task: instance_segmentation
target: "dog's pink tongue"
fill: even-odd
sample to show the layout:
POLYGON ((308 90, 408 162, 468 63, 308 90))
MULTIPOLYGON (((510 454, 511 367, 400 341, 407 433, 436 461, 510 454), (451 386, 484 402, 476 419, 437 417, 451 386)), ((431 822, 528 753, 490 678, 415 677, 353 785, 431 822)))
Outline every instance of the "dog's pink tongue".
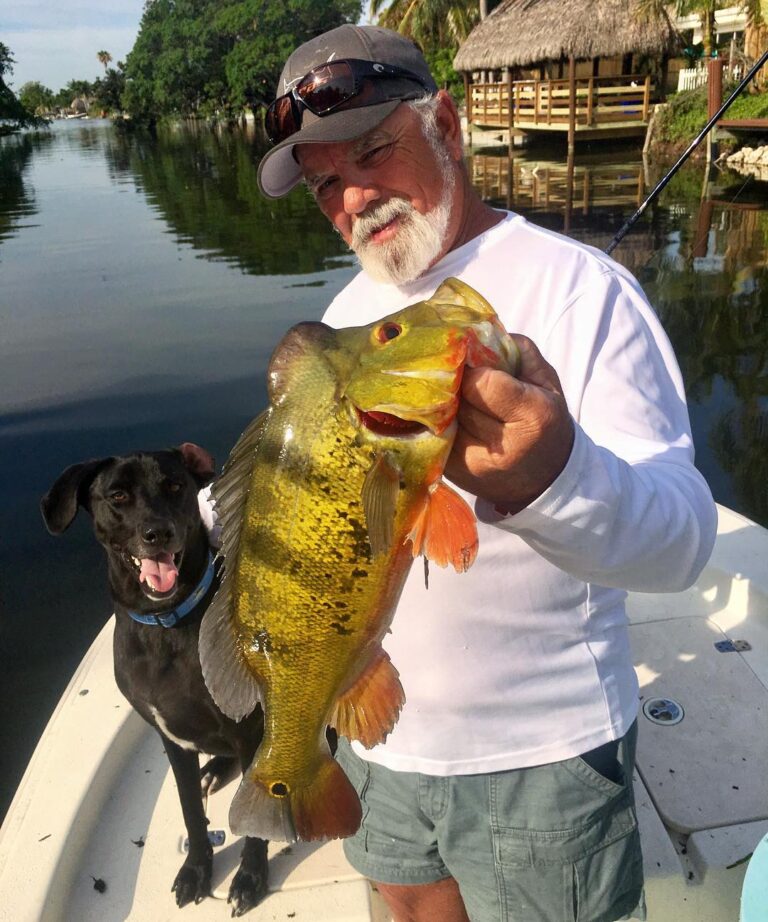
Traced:
POLYGON ((178 576, 178 571, 174 563, 172 554, 165 552, 150 558, 141 559, 140 579, 148 583, 151 588, 159 592, 168 592, 174 587, 178 576))

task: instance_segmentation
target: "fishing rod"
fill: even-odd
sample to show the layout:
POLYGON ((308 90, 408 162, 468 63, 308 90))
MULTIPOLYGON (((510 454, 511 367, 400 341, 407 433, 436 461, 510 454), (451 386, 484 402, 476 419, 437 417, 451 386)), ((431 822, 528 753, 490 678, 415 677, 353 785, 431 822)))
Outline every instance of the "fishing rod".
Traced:
POLYGON ((768 62, 768 48, 746 75, 727 100, 705 126, 669 171, 658 183, 636 211, 619 230, 605 250, 606 254, 610 254, 626 235, 631 228, 642 215, 647 207, 659 194, 717 122, 765 63, 768 62))

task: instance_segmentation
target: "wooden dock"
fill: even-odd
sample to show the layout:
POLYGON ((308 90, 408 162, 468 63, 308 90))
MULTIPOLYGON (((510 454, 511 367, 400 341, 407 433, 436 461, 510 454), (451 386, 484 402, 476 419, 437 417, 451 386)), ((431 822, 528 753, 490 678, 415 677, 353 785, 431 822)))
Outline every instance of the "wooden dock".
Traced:
POLYGON ((467 120, 469 129, 505 129, 511 133, 558 132, 567 133, 570 129, 582 140, 601 137, 610 138, 645 134, 655 91, 650 75, 628 75, 620 77, 595 77, 570 79, 544 79, 467 84, 467 120))

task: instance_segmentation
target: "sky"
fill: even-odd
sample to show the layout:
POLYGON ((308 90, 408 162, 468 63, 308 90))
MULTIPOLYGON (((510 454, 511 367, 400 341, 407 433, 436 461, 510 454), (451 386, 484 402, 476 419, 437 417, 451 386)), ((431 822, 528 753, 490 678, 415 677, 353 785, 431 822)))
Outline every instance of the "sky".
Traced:
POLYGON ((15 60, 13 72, 7 80, 16 93, 27 81, 38 81, 56 92, 73 79, 93 80, 105 72, 96 56, 98 51, 105 50, 112 55, 114 62, 123 61, 134 44, 143 10, 145 0, 31 0, 0 0, 0 41, 9 48, 15 60))

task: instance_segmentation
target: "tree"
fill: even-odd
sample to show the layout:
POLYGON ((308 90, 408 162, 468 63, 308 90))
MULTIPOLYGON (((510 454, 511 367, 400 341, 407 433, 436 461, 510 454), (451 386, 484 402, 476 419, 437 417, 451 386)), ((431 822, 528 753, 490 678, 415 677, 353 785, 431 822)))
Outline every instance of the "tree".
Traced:
MULTIPOLYGON (((459 47, 480 20, 480 6, 476 0, 370 0, 370 16, 376 18, 377 24, 397 31, 412 38, 422 49, 437 83, 452 90, 456 96, 463 95, 463 86, 451 63, 459 47)), ((491 11, 498 3, 488 0, 485 12, 491 11)))
POLYGON ((126 83, 123 62, 117 62, 117 68, 106 68, 104 78, 95 80, 92 89, 93 98, 97 105, 103 112, 114 113, 122 113, 122 98, 125 91, 126 83))
POLYGON ((447 40, 456 45, 464 41, 480 19, 480 11, 477 0, 370 0, 370 17, 377 17, 377 24, 400 32, 414 39, 423 49, 436 50, 436 45, 447 40))
POLYGON ((43 115, 53 107, 54 99, 54 95, 52 91, 37 81, 29 81, 22 86, 19 91, 19 100, 24 107, 29 111, 39 115, 43 115))
POLYGON ((347 22, 357 22, 362 9, 359 0, 292 0, 282 3, 271 0, 240 0, 227 4, 216 16, 215 27, 227 40, 231 46, 225 60, 225 75, 232 105, 236 108, 266 106, 272 101, 282 68, 286 59, 297 46, 313 37, 347 22))
POLYGON ((257 107, 271 101, 285 59, 298 44, 341 23, 358 21, 361 9, 359 0, 147 0, 138 35, 125 64, 126 86, 123 105, 134 118, 152 121, 162 117, 238 113, 246 106, 257 107))
POLYGON ((47 124, 45 119, 37 116, 23 105, 7 85, 4 80, 4 76, 12 74, 14 61, 11 51, 7 46, 0 42, 0 134, 26 127, 42 127, 47 124))
POLYGON ((61 108, 69 108, 75 98, 82 98, 90 100, 93 94, 93 84, 86 80, 73 79, 68 82, 66 86, 62 88, 55 94, 53 102, 57 106, 61 108))
POLYGON ((97 52, 97 58, 104 68, 106 73, 109 64, 113 59, 110 53, 104 50, 97 52))

